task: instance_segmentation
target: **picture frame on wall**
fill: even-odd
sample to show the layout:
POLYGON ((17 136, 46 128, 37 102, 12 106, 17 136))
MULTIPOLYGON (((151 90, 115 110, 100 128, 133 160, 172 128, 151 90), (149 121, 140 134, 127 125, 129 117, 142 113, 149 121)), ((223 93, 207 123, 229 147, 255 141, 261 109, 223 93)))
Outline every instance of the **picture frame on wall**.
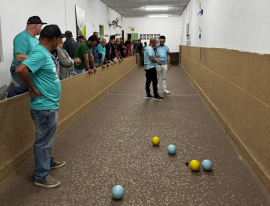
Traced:
POLYGON ((75 6, 75 10, 76 22, 76 31, 77 37, 80 36, 84 36, 86 40, 87 39, 86 36, 86 32, 85 15, 85 10, 77 6, 75 6))

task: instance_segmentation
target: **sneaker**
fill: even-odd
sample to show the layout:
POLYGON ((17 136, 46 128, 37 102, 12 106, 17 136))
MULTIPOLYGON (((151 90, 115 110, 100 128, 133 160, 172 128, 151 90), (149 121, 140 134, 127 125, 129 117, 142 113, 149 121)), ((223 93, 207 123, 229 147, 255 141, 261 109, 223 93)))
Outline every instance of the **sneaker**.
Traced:
POLYGON ((42 181, 40 182, 36 182, 35 180, 34 184, 37 186, 43 187, 50 188, 58 187, 61 183, 61 182, 54 179, 48 175, 49 176, 42 181))
POLYGON ((147 94, 146 99, 150 99, 154 97, 152 95, 148 95, 147 94))
POLYGON ((163 93, 167 94, 171 94, 169 93, 171 92, 166 89, 164 89, 163 93))
POLYGON ((63 160, 62 162, 58 161, 54 161, 54 163, 49 167, 52 169, 59 168, 65 165, 65 163, 63 160))
POLYGON ((153 100, 164 100, 164 98, 159 96, 157 96, 153 98, 155 99, 153 100))

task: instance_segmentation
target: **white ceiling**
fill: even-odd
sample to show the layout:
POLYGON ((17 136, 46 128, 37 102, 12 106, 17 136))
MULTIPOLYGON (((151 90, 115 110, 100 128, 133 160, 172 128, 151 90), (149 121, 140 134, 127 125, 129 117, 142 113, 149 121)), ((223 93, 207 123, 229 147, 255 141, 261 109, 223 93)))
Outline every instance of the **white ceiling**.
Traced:
POLYGON ((100 0, 104 3, 111 8, 119 13, 123 16, 128 18, 139 17, 144 17, 149 15, 160 14, 167 14, 170 16, 180 16, 190 1, 191 0, 100 0), (157 7, 168 6, 170 10, 160 11, 145 11, 144 8, 145 6, 152 7, 157 7))

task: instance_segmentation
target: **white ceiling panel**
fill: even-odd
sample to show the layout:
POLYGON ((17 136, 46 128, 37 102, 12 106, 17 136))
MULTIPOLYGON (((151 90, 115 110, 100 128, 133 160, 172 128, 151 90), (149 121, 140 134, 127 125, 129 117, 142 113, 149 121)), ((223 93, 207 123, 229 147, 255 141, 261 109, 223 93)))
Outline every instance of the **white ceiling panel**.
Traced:
POLYGON ((155 15, 166 14, 170 16, 180 16, 190 1, 191 0, 101 0, 102 2, 111 8, 119 13, 123 16, 127 18, 140 17, 145 17, 151 15, 155 15), (145 7, 169 7, 169 9, 168 10, 148 11, 145 10, 145 7))

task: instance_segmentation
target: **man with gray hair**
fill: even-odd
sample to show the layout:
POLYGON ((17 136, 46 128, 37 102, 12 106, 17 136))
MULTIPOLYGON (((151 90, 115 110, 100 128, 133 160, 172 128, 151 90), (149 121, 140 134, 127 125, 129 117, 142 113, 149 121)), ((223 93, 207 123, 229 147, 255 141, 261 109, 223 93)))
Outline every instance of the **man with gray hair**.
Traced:
POLYGON ((153 97, 150 92, 150 85, 152 81, 152 83, 154 95, 154 100, 164 100, 164 98, 159 96, 157 89, 157 76, 156 67, 155 67, 157 64, 162 65, 162 63, 156 60, 155 57, 155 53, 153 49, 156 45, 156 39, 151 37, 149 46, 146 46, 144 54, 144 61, 146 76, 146 85, 145 87, 147 95, 146 94, 146 99, 153 98, 153 97))
POLYGON ((106 39, 104 38, 102 38, 100 43, 97 47, 97 49, 96 49, 98 54, 99 60, 99 66, 102 66, 102 68, 106 68, 105 67, 104 63, 107 64, 108 68, 109 67, 109 63, 107 61, 106 56, 105 58, 106 54, 106 39))

